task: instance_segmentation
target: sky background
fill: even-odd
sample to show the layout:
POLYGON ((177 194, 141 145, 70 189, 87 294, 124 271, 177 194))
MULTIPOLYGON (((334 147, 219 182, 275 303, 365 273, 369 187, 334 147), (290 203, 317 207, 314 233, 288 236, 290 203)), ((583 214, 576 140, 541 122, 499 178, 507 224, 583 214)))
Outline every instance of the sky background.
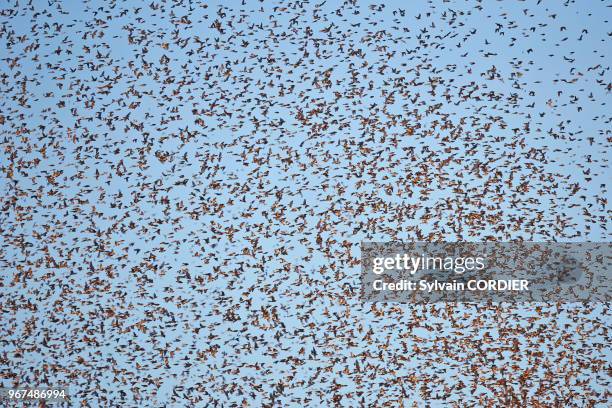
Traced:
POLYGON ((6 2, 2 4, 0 47, 0 154, 2 206, 0 369, 3 384, 69 384, 76 405, 169 406, 206 405, 351 406, 470 403, 477 405, 497 400, 509 387, 524 399, 574 398, 585 403, 606 391, 610 358, 608 305, 369 305, 358 301, 360 241, 470 240, 609 241, 609 65, 609 4, 605 2, 403 2, 365 3, 265 2, 147 3, 91 2, 6 2))

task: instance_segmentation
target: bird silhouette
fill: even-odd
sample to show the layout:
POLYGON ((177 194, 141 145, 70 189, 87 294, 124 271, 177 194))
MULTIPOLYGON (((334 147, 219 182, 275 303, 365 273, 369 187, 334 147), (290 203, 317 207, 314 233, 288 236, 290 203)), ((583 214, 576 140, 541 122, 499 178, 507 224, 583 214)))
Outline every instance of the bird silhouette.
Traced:
POLYGON ((0 13, 0 166, 2 195, 0 228, 1 386, 69 386, 70 404, 82 406, 199 406, 222 407, 333 406, 605 406, 609 399, 608 304, 426 304, 363 303, 359 296, 361 241, 610 241, 609 177, 610 121, 607 103, 612 84, 606 58, 610 36, 605 3, 467 2, 248 1, 224 2, 154 0, 143 4, 114 0, 76 2, 5 2, 0 13))

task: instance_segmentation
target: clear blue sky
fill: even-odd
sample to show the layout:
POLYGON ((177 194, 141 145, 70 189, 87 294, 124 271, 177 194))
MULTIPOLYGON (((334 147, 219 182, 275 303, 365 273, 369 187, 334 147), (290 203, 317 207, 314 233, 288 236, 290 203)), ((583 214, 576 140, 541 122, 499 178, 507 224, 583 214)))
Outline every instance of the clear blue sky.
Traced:
POLYGON ((146 3, 79 1, 2 5, 0 48, 2 206, 0 372, 21 378, 24 384, 67 382, 75 394, 74 407, 84 398, 92 406, 106 406, 103 396, 123 406, 183 406, 185 391, 202 398, 197 406, 269 403, 280 382, 287 384, 275 403, 280 406, 330 406, 333 394, 342 394, 341 406, 397 404, 404 385, 404 402, 437 405, 496 397, 503 377, 518 391, 518 375, 528 375, 531 396, 547 384, 546 371, 583 365, 586 369, 550 380, 560 394, 601 392, 610 380, 598 361, 609 361, 610 351, 604 331, 609 324, 608 307, 512 305, 488 309, 463 305, 456 308, 380 305, 378 314, 348 292, 358 289, 359 267, 348 258, 342 243, 347 240, 353 258, 359 258, 359 242, 420 239, 481 240, 488 236, 503 240, 609 241, 609 52, 609 6, 604 2, 384 2, 385 7, 364 2, 358 7, 331 1, 278 4, 271 2, 146 3), (466 216, 479 213, 487 215, 471 225, 466 216), (435 167, 446 160, 445 176, 435 167), (530 357, 539 346, 545 357, 530 357), (471 382, 481 383, 471 394, 471 382), (264 320, 275 313, 279 321, 264 320))

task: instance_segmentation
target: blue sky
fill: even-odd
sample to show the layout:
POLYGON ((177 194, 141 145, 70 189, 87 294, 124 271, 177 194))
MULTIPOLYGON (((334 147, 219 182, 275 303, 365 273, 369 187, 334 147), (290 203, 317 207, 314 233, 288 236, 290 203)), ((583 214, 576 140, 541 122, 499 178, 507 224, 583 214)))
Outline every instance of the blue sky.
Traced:
POLYGON ((363 305, 357 298, 359 242, 421 239, 609 241, 609 65, 609 7, 605 2, 540 4, 536 1, 430 2, 369 4, 238 2, 143 3, 95 2, 5 5, 0 23, 2 168, 2 318, 0 352, 7 353, 0 370, 25 382, 68 383, 77 400, 101 407, 106 398, 126 406, 182 406, 190 396, 197 406, 270 403, 279 383, 286 384, 277 406, 330 406, 334 394, 343 395, 340 405, 397 404, 404 383, 403 403, 436 404, 499 398, 502 377, 518 392, 520 374, 529 376, 529 397, 551 380, 560 393, 590 395, 604 390, 609 378, 599 362, 609 360, 607 305, 506 305, 487 308, 472 306, 363 305), (468 222, 468 214, 483 214, 481 221, 468 222), (478 383, 474 392, 460 384, 478 383), (544 357, 531 355, 540 346, 544 357))

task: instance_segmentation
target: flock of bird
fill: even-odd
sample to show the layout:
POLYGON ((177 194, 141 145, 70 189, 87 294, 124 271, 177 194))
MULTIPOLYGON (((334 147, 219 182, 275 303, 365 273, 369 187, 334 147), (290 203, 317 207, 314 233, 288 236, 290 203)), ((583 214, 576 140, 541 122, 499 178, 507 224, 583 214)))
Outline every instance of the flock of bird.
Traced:
POLYGON ((0 5, 0 387, 67 386, 72 406, 155 406, 258 407, 303 406, 606 406, 610 399, 609 304, 409 304, 363 303, 359 296, 359 244, 364 241, 609 241, 610 120, 607 102, 612 85, 606 54, 610 46, 609 4, 605 2, 481 1, 270 1, 214 2, 185 0, 48 2, 12 0, 0 5))

